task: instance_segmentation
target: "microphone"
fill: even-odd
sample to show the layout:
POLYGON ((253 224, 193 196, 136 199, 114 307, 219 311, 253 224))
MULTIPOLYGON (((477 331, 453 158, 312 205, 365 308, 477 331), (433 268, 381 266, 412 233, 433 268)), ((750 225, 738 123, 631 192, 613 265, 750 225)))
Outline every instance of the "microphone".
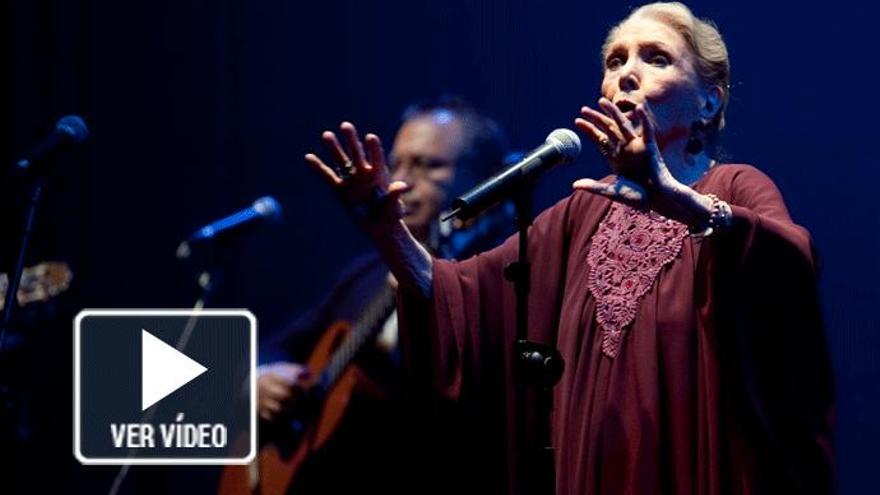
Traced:
POLYGON ((452 205, 453 210, 441 220, 445 221, 454 217, 465 220, 475 217, 483 211, 509 196, 521 185, 536 179, 546 171, 561 163, 568 163, 576 159, 581 150, 580 138, 570 129, 560 128, 553 131, 548 135, 544 143, 527 154, 518 162, 479 184, 466 193, 453 200, 452 205))
POLYGON ((86 140, 89 134, 89 130, 82 118, 76 115, 68 115, 59 119, 51 133, 24 157, 16 162, 15 169, 21 172, 31 170, 52 156, 54 152, 70 144, 79 144, 86 140))
POLYGON ((250 206, 198 229, 185 241, 180 244, 177 250, 177 258, 188 258, 190 254, 190 244, 196 244, 229 237, 244 230, 248 227, 264 222, 277 222, 281 216, 281 206, 272 196, 265 196, 258 199, 250 206))

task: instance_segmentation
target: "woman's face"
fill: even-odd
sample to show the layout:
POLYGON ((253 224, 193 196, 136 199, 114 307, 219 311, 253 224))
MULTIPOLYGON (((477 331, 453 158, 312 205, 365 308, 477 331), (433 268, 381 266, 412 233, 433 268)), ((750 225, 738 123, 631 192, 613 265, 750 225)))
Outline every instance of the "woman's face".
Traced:
POLYGON ((634 18, 621 25, 611 40, 604 58, 604 76, 601 89, 602 95, 621 109, 629 119, 635 122, 634 109, 636 105, 647 101, 655 119, 654 123, 657 140, 661 148, 671 142, 681 139, 686 140, 690 134, 693 122, 700 120, 707 95, 703 84, 695 70, 695 58, 682 36, 672 28, 659 21, 647 18, 634 18))

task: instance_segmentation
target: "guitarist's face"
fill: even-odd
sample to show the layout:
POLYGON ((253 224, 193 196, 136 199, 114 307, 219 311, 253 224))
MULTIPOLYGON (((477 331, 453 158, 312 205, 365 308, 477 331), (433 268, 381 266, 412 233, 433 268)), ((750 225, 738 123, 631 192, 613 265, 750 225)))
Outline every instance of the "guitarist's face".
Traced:
POLYGON ((390 156, 390 162, 393 180, 401 180, 412 186, 411 190, 403 196, 405 217, 404 221, 418 239, 424 241, 427 237, 430 225, 439 215, 447 199, 447 189, 453 184, 455 176, 455 166, 462 150, 463 127, 461 121, 448 111, 439 110, 415 117, 405 122, 397 134, 390 156))

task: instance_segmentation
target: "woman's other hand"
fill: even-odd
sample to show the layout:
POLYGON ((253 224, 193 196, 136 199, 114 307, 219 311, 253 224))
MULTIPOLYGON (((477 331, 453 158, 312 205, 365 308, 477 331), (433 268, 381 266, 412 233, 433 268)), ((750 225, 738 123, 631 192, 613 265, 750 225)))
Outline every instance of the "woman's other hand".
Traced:
POLYGON ((323 177, 327 180, 358 221, 368 228, 384 224, 391 224, 402 218, 403 212, 399 196, 409 190, 409 186, 401 181, 391 182, 381 141, 375 134, 367 134, 362 142, 354 125, 349 122, 343 122, 340 126, 341 143, 334 132, 326 131, 322 134, 322 140, 331 158, 327 163, 313 153, 305 154, 305 161, 323 177))
POLYGON ((410 190, 411 186, 401 181, 391 181, 383 149, 378 136, 368 133, 362 143, 354 125, 344 121, 339 127, 345 147, 333 132, 327 131, 322 134, 322 138, 331 158, 329 165, 316 155, 311 153, 305 155, 306 162, 326 179, 370 237, 384 260, 405 290, 413 289, 421 296, 429 298, 431 293, 433 260, 427 250, 417 242, 403 221, 404 207, 400 196, 410 190))

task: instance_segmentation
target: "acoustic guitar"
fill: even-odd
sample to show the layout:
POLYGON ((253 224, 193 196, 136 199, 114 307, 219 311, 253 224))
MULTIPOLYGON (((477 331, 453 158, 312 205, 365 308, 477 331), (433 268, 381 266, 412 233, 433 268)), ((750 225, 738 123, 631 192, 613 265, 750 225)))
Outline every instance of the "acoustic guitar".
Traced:
POLYGON ((322 336, 306 363, 311 375, 317 378, 304 385, 301 403, 306 406, 297 418, 273 430, 272 441, 263 443, 254 462, 244 466, 227 466, 222 473, 218 493, 222 495, 284 495, 289 489, 297 472, 312 453, 321 449, 331 437, 343 418, 354 388, 365 379, 358 367, 350 365, 360 352, 378 333, 395 308, 397 291, 387 284, 382 291, 370 302, 359 321, 353 326, 343 321, 333 324, 322 336))
MULTIPOLYGON (((396 306, 396 291, 389 285, 370 302, 360 320, 354 326, 338 321, 325 332, 306 363, 311 375, 319 378, 306 385, 304 404, 314 406, 300 411, 301 417, 273 430, 274 441, 261 446, 255 461, 246 466, 229 466, 222 472, 218 494, 223 495, 282 495, 287 493, 297 472, 312 453, 324 446, 342 420, 355 385, 362 387, 373 383, 355 366, 350 365, 359 352, 376 336, 396 306)), ((513 222, 514 211, 511 204, 504 204, 465 226, 453 227, 453 231, 445 234, 440 250, 445 258, 455 259, 493 247, 494 241, 506 237, 513 222)))
MULTIPOLYGON (((68 289, 72 278, 72 273, 67 264, 60 262, 45 262, 34 266, 26 268, 22 272, 22 277, 20 281, 17 297, 18 304, 22 307, 31 304, 48 301, 68 289)), ((6 295, 9 284, 9 276, 5 273, 0 273, 0 311, 4 308, 6 295)))

